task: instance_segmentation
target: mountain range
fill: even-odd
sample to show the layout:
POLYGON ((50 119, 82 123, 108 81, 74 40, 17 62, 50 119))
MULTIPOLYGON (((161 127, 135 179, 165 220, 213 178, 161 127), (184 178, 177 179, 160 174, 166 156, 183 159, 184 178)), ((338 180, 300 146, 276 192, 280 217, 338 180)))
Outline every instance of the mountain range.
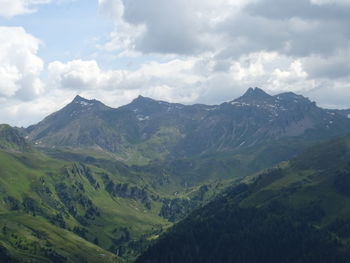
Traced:
MULTIPOLYGON (((114 109, 96 100, 89 100, 78 96, 64 108, 48 116, 40 122, 27 128, 13 128, 8 125, 0 125, 0 229, 0 262, 19 262, 26 261, 49 262, 133 262, 141 254, 137 262, 214 262, 219 253, 237 256, 235 251, 220 250, 221 244, 213 241, 215 234, 221 236, 230 229, 234 235, 236 230, 243 227, 239 222, 220 222, 221 218, 233 217, 248 222, 247 229, 255 227, 257 222, 250 222, 243 214, 255 215, 269 226, 274 223, 287 224, 295 217, 312 238, 322 236, 319 246, 332 246, 328 256, 345 257, 340 251, 348 251, 346 246, 341 246, 332 239, 328 240, 329 235, 345 240, 336 230, 327 231, 334 223, 347 217, 347 179, 346 175, 349 137, 342 137, 350 133, 350 111, 323 109, 305 97, 289 92, 272 96, 257 88, 250 88, 240 98, 217 105, 186 105, 155 100, 140 96, 127 105, 114 109), (325 214, 317 221, 306 219, 298 214, 310 207, 325 214), (216 246, 211 258, 205 252, 210 244, 216 246), (276 200, 281 210, 269 211, 276 200), (315 221, 322 231, 318 233, 312 226, 315 221), (202 232, 188 231, 194 225, 202 232), (270 221, 268 215, 275 216, 277 221, 270 221), (173 247, 176 255, 166 249, 173 247), (181 236, 184 242, 179 241, 175 236, 181 236), (191 254, 194 250, 201 254, 191 254), (332 207, 339 207, 340 212, 332 207)), ((242 253, 242 262, 255 262, 246 256, 254 252, 238 246, 242 253)), ((310 248, 304 259, 284 262, 319 262, 309 260, 316 252, 310 248)), ((306 241, 302 239, 289 239, 284 236, 287 241, 296 240, 303 245, 306 241)), ((292 228, 298 236, 303 234, 299 228, 292 228)), ((263 236, 270 228, 259 228, 263 236)), ((233 242, 237 242, 228 235, 226 242, 233 242)), ((262 245, 268 241, 261 239, 262 245)))
POLYGON ((349 132, 350 122, 350 117, 342 112, 322 109, 305 97, 291 93, 283 93, 272 97, 259 88, 250 88, 244 95, 235 100, 217 105, 185 105, 154 100, 140 96, 129 104, 115 109, 107 106, 96 100, 88 100, 78 96, 67 106, 47 117, 42 121, 25 129, 24 134, 29 142, 41 147, 64 147, 97 150, 114 153, 122 160, 133 163, 155 159, 181 158, 204 155, 221 152, 234 152, 268 143, 279 139, 288 137, 293 138, 302 137, 313 140, 328 138, 349 132))

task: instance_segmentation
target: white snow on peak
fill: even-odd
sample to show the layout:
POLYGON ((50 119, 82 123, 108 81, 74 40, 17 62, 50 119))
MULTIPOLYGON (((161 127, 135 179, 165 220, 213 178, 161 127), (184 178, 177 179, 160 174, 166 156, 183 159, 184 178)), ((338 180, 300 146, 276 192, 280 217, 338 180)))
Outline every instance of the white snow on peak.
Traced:
POLYGON ((204 110, 209 111, 214 111, 218 109, 218 107, 214 107, 212 108, 207 108, 204 110))
POLYGON ((243 102, 240 102, 235 101, 231 102, 231 105, 240 106, 251 106, 251 104, 243 102))
POLYGON ((93 104, 94 103, 90 103, 83 101, 77 101, 76 103, 81 105, 84 106, 92 106, 93 104))

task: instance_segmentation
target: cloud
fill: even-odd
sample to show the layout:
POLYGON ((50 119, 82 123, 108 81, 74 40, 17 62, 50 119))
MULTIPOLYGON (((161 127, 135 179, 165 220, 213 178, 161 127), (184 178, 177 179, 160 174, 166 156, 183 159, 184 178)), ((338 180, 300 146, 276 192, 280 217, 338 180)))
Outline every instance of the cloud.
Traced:
POLYGON ((311 0, 312 5, 313 4, 322 5, 350 5, 350 4, 349 0, 311 0))
POLYGON ((306 0, 286 1, 288 0, 267 0, 253 2, 244 7, 239 14, 232 14, 231 17, 221 23, 217 28, 221 32, 229 37, 228 46, 223 49, 221 56, 238 56, 245 53, 261 51, 262 50, 275 51, 285 55, 303 57, 315 54, 320 54, 326 56, 330 56, 339 49, 349 46, 350 40, 350 35, 348 30, 350 6, 330 5, 315 5, 306 0))
POLYGON ((35 6, 41 4, 46 4, 51 2, 51 0, 0 0, 0 16, 10 18, 17 15, 32 13, 36 11, 35 6))
POLYGON ((260 16, 265 17, 272 20, 278 19, 279 20, 290 19, 294 17, 298 17, 303 19, 312 20, 320 20, 324 21, 339 20, 350 20, 348 15, 350 10, 350 4, 344 4, 345 2, 350 3, 346 0, 342 1, 336 0, 317 0, 313 1, 307 0, 296 0, 292 1, 284 0, 265 0, 263 1, 256 1, 250 4, 245 7, 245 11, 254 16, 260 16))
POLYGON ((220 41, 219 37, 213 30, 216 24, 223 20, 250 1, 243 1, 221 0, 215 1, 205 0, 199 1, 171 0, 167 1, 157 0, 144 1, 130 0, 99 0, 99 6, 101 13, 113 18, 116 24, 116 31, 111 35, 110 48, 113 43, 120 48, 120 38, 128 39, 129 49, 143 53, 175 54, 188 55, 198 54, 204 51, 212 50, 216 42, 220 41), (217 36, 214 39, 213 34, 217 36))
POLYGON ((21 27, 0 27, 0 97, 17 97, 25 100, 29 100, 41 94, 43 90, 43 84, 39 77, 44 65, 42 60, 37 55, 40 43, 38 39, 29 34, 21 27))
POLYGON ((319 56, 311 56, 303 59, 303 63, 306 70, 310 75, 311 78, 320 79, 325 79, 334 80, 349 77, 350 75, 350 66, 349 62, 350 54, 350 48, 340 50, 334 55, 330 57, 319 56))
POLYGON ((198 49, 202 49, 204 44, 198 36, 200 36, 199 32, 202 24, 196 23, 196 19, 192 19, 197 15, 189 9, 190 4, 184 0, 171 1, 153 0, 147 2, 134 0, 124 0, 124 18, 127 23, 137 26, 140 25, 145 25, 145 30, 141 36, 136 41, 136 49, 146 53, 150 53, 154 52, 163 53, 192 54, 198 49))
POLYGON ((118 22, 122 20, 122 17, 124 13, 124 6, 121 1, 122 0, 98 0, 99 8, 99 12, 107 17, 112 20, 114 20, 118 22))
POLYGON ((349 108, 350 77, 346 78, 334 80, 325 79, 321 80, 317 80, 317 85, 315 88, 304 93, 304 95, 309 97, 313 100, 317 102, 317 104, 325 108, 331 108, 336 109, 345 108, 349 108))
POLYGON ((155 62, 149 62, 144 64, 138 69, 133 71, 127 70, 112 70, 102 71, 97 62, 93 60, 88 61, 76 60, 64 63, 58 61, 50 63, 48 67, 48 73, 50 86, 60 89, 74 90, 80 92, 85 92, 91 90, 103 90, 107 92, 136 90, 140 93, 151 95, 156 98, 168 98, 172 99, 181 98, 185 100, 184 92, 179 91, 182 89, 188 89, 191 94, 189 87, 194 88, 195 84, 201 80, 202 76, 192 71, 196 63, 196 59, 180 60, 176 59, 165 63, 155 62), (174 96, 166 95, 166 92, 158 92, 163 88, 167 89, 174 96), (176 95, 176 90, 181 94, 176 95))
POLYGON ((332 54, 336 49, 345 47, 349 44, 350 34, 348 30, 350 7, 347 0, 300 0, 290 1, 286 0, 244 1, 199 1, 171 0, 167 1, 157 0, 144 1, 130 0, 99 0, 99 7, 101 12, 114 19, 117 29, 110 35, 111 39, 109 43, 110 51, 113 45, 120 47, 116 43, 124 43, 123 47, 146 54, 149 53, 191 55, 200 54, 207 51, 218 52, 222 51, 222 55, 238 56, 252 52, 265 51, 277 51, 283 54, 302 57, 312 54, 332 54))
POLYGON ((102 73, 99 67, 95 61, 89 61, 75 60, 67 63, 63 63, 58 61, 53 62, 48 65, 49 78, 54 87, 65 89, 78 90, 76 91, 87 89, 97 88, 103 78, 102 73))
POLYGON ((176 58, 165 62, 154 61, 145 63, 135 70, 102 70, 96 61, 86 61, 78 60, 65 63, 55 61, 48 66, 50 86, 59 89, 75 90, 83 94, 92 94, 96 92, 114 93, 121 94, 135 94, 141 94, 159 99, 185 103, 205 102, 210 104, 222 102, 239 96, 249 86, 259 86, 273 92, 278 92, 290 90, 295 91, 309 90, 311 81, 304 69, 300 60, 295 60, 286 56, 282 56, 275 52, 257 52, 241 57, 237 60, 225 61, 227 69, 223 71, 217 70, 217 65, 214 54, 203 57, 188 57, 180 59, 176 58))
POLYGON ((172 0, 166 1, 156 0, 146 1, 126 0, 99 0, 100 10, 115 21, 116 29, 110 34, 110 41, 103 47, 109 51, 117 51, 126 56, 149 54, 188 56, 195 56, 199 59, 210 54, 217 71, 228 72, 231 64, 250 54, 262 52, 277 53, 281 56, 290 57, 293 61, 298 59, 307 75, 305 87, 310 85, 309 81, 318 77, 341 77, 347 75, 346 55, 345 51, 350 44, 350 31, 348 30, 350 7, 348 0, 302 0, 290 1, 286 0, 226 1, 198 1, 172 0))

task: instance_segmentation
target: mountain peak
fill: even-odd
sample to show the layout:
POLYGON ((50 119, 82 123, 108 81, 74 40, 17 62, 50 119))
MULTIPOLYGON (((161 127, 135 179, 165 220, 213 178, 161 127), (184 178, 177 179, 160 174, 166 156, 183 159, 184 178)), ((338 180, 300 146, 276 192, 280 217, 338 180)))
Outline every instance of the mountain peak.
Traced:
POLYGON ((95 99, 90 100, 82 97, 79 95, 77 95, 69 105, 78 105, 82 107, 89 106, 91 107, 92 106, 95 108, 101 108, 99 109, 109 108, 101 102, 95 99))
POLYGON ((92 100, 89 100, 80 96, 81 95, 77 95, 77 97, 76 95, 72 102, 74 103, 85 102, 89 102, 92 100))
POLYGON ((263 90, 257 87, 253 88, 250 87, 241 98, 253 98, 257 99, 262 98, 269 98, 272 97, 263 90))
POLYGON ((269 100, 271 100, 273 97, 268 94, 263 90, 259 88, 255 87, 256 88, 250 88, 240 97, 233 101, 236 102, 242 102, 251 103, 269 100))
POLYGON ((132 103, 149 102, 155 102, 155 100, 151 98, 142 96, 143 95, 140 95, 132 101, 132 103))

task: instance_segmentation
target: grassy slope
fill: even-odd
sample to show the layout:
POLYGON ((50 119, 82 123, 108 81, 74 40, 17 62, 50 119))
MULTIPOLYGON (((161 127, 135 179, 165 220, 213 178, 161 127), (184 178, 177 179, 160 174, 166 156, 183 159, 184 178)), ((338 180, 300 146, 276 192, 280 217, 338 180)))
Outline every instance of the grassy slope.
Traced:
MULTIPOLYGON (((116 229, 128 228, 131 240, 139 239, 141 235, 152 231, 158 227, 168 225, 166 221, 157 215, 159 206, 154 205, 151 210, 146 209, 143 205, 135 200, 112 196, 104 190, 103 181, 97 174, 102 172, 100 168, 90 167, 95 181, 102 186, 96 190, 91 184, 87 178, 81 175, 75 175, 64 173, 66 169, 70 168, 72 164, 68 162, 51 159, 40 153, 11 153, 0 151, 0 200, 1 198, 0 209, 2 224, 7 222, 7 218, 12 217, 13 222, 18 223, 23 228, 30 226, 38 230, 32 217, 36 214, 36 218, 48 227, 48 233, 53 235, 51 241, 54 247, 58 247, 64 236, 70 236, 77 240, 83 240, 72 233, 57 227, 49 223, 52 218, 58 214, 62 215, 65 222, 65 228, 71 230, 75 227, 84 228, 88 231, 85 238, 92 242, 97 237, 100 246, 106 249, 111 248, 116 229), (83 189, 77 196, 82 195, 81 201, 91 200, 92 206, 98 209, 99 215, 95 215, 84 225, 68 211, 67 205, 56 189, 58 183, 64 184, 68 187, 76 185, 82 185, 83 189), (27 200, 33 200, 34 205, 24 205, 27 200), (6 201, 9 197, 16 201, 10 202, 6 201), (46 190, 50 194, 45 194, 46 190), (62 237, 60 241, 58 237, 62 237)), ((84 207, 79 203, 80 199, 74 203, 78 215, 82 216, 90 206, 84 207)), ((87 244, 94 248, 93 245, 85 241, 81 244, 82 250, 80 251, 82 255, 89 254, 84 250, 87 244)), ((10 253, 16 250, 7 243, 10 253)), ((68 188, 67 193, 74 195, 73 189, 68 188)), ((14 255, 19 253, 17 248, 14 255)), ((3 243, 7 238, 3 236, 3 243)), ((21 236, 21 230, 18 235, 21 236)))
MULTIPOLYGON (((130 167, 122 163, 97 155, 88 157, 81 153, 54 151, 56 159, 39 152, 12 152, 0 151, 0 211, 4 218, 16 214, 20 216, 13 218, 15 222, 25 229, 24 224, 27 218, 34 217, 56 229, 58 225, 63 233, 53 232, 49 227, 47 233, 58 233, 57 236, 69 234, 74 236, 78 234, 91 243, 97 240, 99 247, 113 252, 127 259, 133 259, 149 240, 156 238, 162 230, 166 229, 173 224, 159 215, 162 208, 168 206, 168 200, 176 199, 170 213, 176 215, 173 220, 177 220, 199 205, 208 200, 224 188, 226 184, 217 180, 220 176, 220 171, 211 177, 210 173, 221 163, 214 163, 200 160, 196 161, 192 171, 186 172, 184 178, 206 172, 206 177, 196 181, 192 186, 185 187, 181 178, 181 171, 174 175, 167 174, 179 166, 172 167, 164 173, 164 169, 158 166, 140 167, 134 166, 130 167), (114 195, 106 190, 108 182, 105 181, 105 174, 113 184, 124 184, 129 186, 129 193, 133 187, 146 190, 150 204, 149 208, 137 198, 114 195), (206 185, 204 193, 201 188, 203 182, 208 182, 212 177, 215 183, 206 185), (209 173, 201 168, 203 163, 210 169, 209 173), (90 176, 80 170, 84 168, 89 171, 90 176), (87 214, 92 208, 92 215, 87 214)), ((6 242, 8 236, 2 236, 3 244, 12 254, 17 255, 22 250, 6 242)), ((25 253, 33 256, 38 254, 33 250, 29 250, 25 253)), ((53 241, 53 247, 60 246, 53 241)), ((59 254, 65 254, 65 250, 61 250, 59 254)), ((33 223, 32 228, 38 230, 33 223)))
POLYGON ((21 212, 1 213, 0 218, 1 233, 0 236, 0 246, 5 247, 9 255, 20 262, 28 261, 43 262, 118 262, 122 262, 118 257, 103 249, 68 231, 55 226, 49 223, 43 217, 29 215, 21 212))
MULTIPOLYGON (((349 161, 350 159, 350 136, 335 140, 313 147, 297 158, 292 160, 284 167, 282 166, 281 170, 277 170, 260 175, 253 184, 255 189, 249 196, 240 203, 245 206, 261 206, 274 200, 278 200, 286 202, 290 205, 297 207, 302 207, 314 202, 320 205, 325 211, 326 216, 323 220, 328 221, 335 217, 350 217, 350 196, 339 189, 337 182, 339 175, 350 171, 349 161)), ((344 180, 344 185, 348 182, 344 180)))
POLYGON ((266 257, 271 257, 270 262, 309 262, 321 262, 333 257, 336 262, 346 262, 346 255, 349 251, 350 234, 349 229, 350 221, 350 136, 313 147, 298 157, 273 169, 249 178, 245 178, 241 181, 249 184, 242 184, 228 189, 225 195, 217 200, 194 212, 185 220, 176 225, 147 251, 137 262, 160 262, 165 259, 169 262, 184 262, 183 260, 192 258, 195 262, 200 261, 202 256, 202 262, 216 262, 222 256, 214 253, 218 251, 228 257, 232 256, 236 258, 237 262, 261 262, 266 257), (279 247, 278 242, 289 244, 290 248, 301 249, 304 254, 292 259, 295 255, 284 246, 280 247, 280 251, 268 255, 264 252, 270 251, 273 246, 279 247), (306 248, 299 248, 300 241, 306 244, 318 241, 322 243, 306 248), (253 216, 244 217, 245 213, 252 213, 262 217, 260 223, 255 221, 253 216), (206 253, 207 247, 211 247, 211 252, 206 259, 201 253, 206 253), (252 252, 264 257, 251 259, 252 252), (250 240, 245 240, 251 233, 255 233, 250 240), (252 245, 255 241, 259 244, 256 248, 252 245), (230 247, 234 242, 238 242, 235 247, 230 247), (229 219, 232 215, 238 219, 229 219), (235 240, 243 233, 241 239, 235 240), (243 245, 248 241, 249 247, 243 245), (321 251, 324 244, 326 249, 321 251), (266 244, 260 242, 265 239, 266 244), (236 255, 237 250, 241 252, 236 255))

